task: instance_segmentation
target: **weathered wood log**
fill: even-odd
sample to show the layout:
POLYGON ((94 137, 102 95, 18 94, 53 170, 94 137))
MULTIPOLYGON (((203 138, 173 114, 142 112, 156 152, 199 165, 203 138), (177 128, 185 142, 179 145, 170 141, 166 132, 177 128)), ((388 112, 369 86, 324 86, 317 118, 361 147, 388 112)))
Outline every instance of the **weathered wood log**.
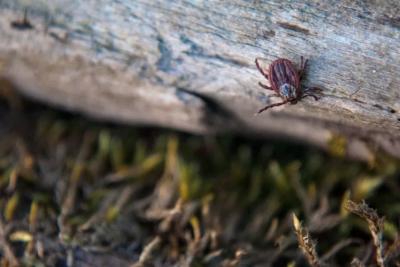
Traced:
POLYGON ((290 138, 325 148, 340 144, 346 153, 369 161, 374 157, 371 148, 380 148, 400 158, 400 2, 395 0, 363 1, 298 0, 288 1, 239 0, 223 1, 179 0, 167 1, 163 0, 35 1, 0 0, 0 67, 2 76, 12 81, 23 94, 51 104, 99 118, 135 124, 148 124, 176 128, 194 132, 237 131, 246 134, 257 134, 290 138), (253 64, 256 57, 264 57, 264 67, 280 56, 299 62, 301 54, 310 60, 304 85, 324 88, 322 100, 305 99, 297 104, 279 107, 255 117, 253 113, 275 99, 268 97, 270 92, 259 87, 257 82, 264 80, 253 64), (28 17, 23 19, 25 9, 28 17))

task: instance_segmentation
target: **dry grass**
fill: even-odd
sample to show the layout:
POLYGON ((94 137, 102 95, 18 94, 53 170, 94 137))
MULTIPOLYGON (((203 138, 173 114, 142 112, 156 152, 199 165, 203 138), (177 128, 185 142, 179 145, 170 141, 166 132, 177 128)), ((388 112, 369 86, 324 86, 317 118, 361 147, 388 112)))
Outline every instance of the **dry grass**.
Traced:
MULTIPOLYGON (((8 90, 3 90, 5 97, 0 97, 0 242, 1 266, 268 266, 343 266, 352 262, 351 266, 395 266, 398 262, 400 243, 398 235, 398 222, 400 207, 396 202, 400 189, 397 182, 400 172, 399 162, 383 155, 368 163, 352 162, 340 157, 338 152, 334 156, 299 145, 267 140, 246 140, 238 137, 220 136, 197 137, 159 129, 137 129, 93 122, 74 115, 58 112, 20 99, 8 90), (363 203, 363 198, 385 216, 385 221, 363 203), (292 217, 293 212, 304 220, 304 226, 292 217), (360 216, 349 216, 349 211, 360 216), (292 226, 295 221, 295 234, 292 226)), ((0 81, 0 88, 9 86, 0 81)))
POLYGON ((299 246, 303 253, 306 257, 310 266, 315 267, 320 267, 321 263, 315 248, 316 246, 315 242, 311 239, 310 235, 307 229, 303 228, 300 221, 299 220, 295 214, 293 214, 293 224, 299 245, 299 246))

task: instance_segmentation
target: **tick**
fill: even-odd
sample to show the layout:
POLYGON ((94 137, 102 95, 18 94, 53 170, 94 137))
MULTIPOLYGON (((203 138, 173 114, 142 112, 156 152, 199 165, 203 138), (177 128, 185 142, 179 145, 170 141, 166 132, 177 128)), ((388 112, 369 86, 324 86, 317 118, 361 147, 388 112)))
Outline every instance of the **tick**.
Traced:
POLYGON ((314 87, 307 87, 302 89, 300 82, 303 77, 308 61, 301 57, 300 69, 298 72, 290 60, 282 58, 279 58, 271 63, 268 69, 263 69, 259 63, 259 58, 254 59, 257 68, 264 77, 271 82, 269 86, 259 82, 259 85, 266 90, 271 90, 275 92, 274 96, 282 98, 282 102, 269 105, 259 110, 256 114, 259 114, 270 108, 290 103, 291 104, 295 104, 304 97, 312 97, 316 100, 320 99, 315 93, 321 91, 321 89, 314 87))

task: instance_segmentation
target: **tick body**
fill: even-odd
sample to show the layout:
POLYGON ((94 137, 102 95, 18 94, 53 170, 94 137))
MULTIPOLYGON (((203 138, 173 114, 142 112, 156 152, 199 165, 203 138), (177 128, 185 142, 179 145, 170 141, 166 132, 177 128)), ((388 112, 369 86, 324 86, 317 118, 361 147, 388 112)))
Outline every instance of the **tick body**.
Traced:
POLYGON ((300 71, 298 71, 290 60, 281 58, 276 60, 271 63, 268 69, 263 69, 259 63, 259 58, 254 61, 260 73, 270 82, 270 85, 266 85, 260 82, 259 85, 266 90, 271 90, 275 92, 274 96, 278 96, 282 98, 282 102, 269 105, 259 110, 256 114, 258 114, 270 108, 286 104, 286 103, 295 104, 302 98, 310 96, 316 100, 320 99, 313 93, 322 90, 315 87, 301 89, 301 81, 308 61, 301 57, 300 71))

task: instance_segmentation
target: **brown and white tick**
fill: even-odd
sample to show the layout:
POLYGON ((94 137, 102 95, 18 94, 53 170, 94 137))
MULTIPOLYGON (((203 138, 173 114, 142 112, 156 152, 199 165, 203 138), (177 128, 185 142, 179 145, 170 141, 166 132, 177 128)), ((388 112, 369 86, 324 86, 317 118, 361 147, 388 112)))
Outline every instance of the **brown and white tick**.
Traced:
POLYGON ((257 68, 264 77, 270 82, 270 86, 264 84, 259 82, 260 86, 265 89, 274 91, 276 93, 271 96, 277 96, 282 98, 283 102, 271 104, 259 110, 256 114, 258 114, 270 108, 286 104, 286 103, 295 104, 301 99, 310 96, 317 100, 320 98, 313 93, 321 91, 321 89, 314 87, 306 88, 302 89, 300 83, 305 71, 308 61, 301 56, 300 71, 297 71, 291 61, 283 58, 279 58, 271 63, 268 69, 263 69, 260 65, 256 57, 255 62, 257 68))

